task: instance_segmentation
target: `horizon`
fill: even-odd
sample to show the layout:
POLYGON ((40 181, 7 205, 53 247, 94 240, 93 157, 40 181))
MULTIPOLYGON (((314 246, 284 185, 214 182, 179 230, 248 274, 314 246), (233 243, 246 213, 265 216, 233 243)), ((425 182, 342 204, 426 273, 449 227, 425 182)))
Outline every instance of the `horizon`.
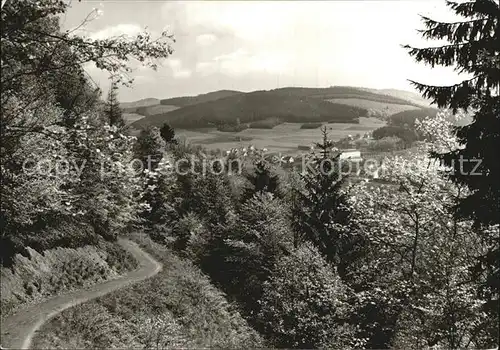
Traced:
POLYGON ((243 93, 250 93, 260 91, 269 91, 288 88, 296 88, 315 89, 319 89, 337 87, 346 87, 363 89, 384 90, 397 90, 403 92, 414 93, 420 96, 422 95, 418 91, 414 91, 406 89, 382 88, 378 89, 364 86, 363 87, 359 86, 333 85, 331 86, 320 86, 316 87, 304 86, 284 86, 279 88, 263 89, 253 90, 247 91, 227 89, 221 89, 203 92, 195 94, 181 95, 171 97, 163 98, 164 97, 151 96, 133 100, 127 100, 127 101, 120 99, 120 103, 130 103, 137 102, 142 100, 151 99, 155 99, 160 100, 173 98, 184 97, 195 97, 206 94, 215 92, 224 91, 233 91, 243 93))
MULTIPOLYGON (((450 68, 432 68, 416 63, 400 45, 408 44, 420 47, 440 44, 424 41, 416 30, 423 28, 419 14, 442 20, 454 19, 443 0, 365 1, 313 1, 309 2, 291 1, 222 1, 87 1, 74 2, 61 22, 63 29, 75 29, 91 12, 90 21, 78 29, 77 34, 94 38, 106 38, 121 35, 134 36, 145 28, 155 37, 165 29, 174 36, 176 42, 172 43, 173 55, 161 61, 157 72, 133 63, 133 88, 119 87, 119 101, 130 102, 148 98, 166 99, 174 97, 193 96, 220 90, 235 90, 243 92, 278 89, 285 87, 313 87, 348 86, 375 89, 393 89, 419 93, 409 84, 409 79, 429 84, 454 84, 462 78, 450 68)), ((85 69, 94 82, 104 92, 109 89, 109 78, 105 73, 87 64, 85 69)))

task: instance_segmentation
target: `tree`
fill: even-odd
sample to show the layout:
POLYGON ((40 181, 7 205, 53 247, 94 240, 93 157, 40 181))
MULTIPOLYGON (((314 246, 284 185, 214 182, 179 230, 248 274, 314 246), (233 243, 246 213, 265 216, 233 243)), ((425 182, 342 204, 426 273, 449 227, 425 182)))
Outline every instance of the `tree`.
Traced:
POLYGON ((470 190, 469 194, 458 202, 456 209, 457 216, 464 219, 473 219, 478 226, 486 227, 494 227, 486 239, 497 242, 495 249, 482 258, 481 265, 492 273, 489 286, 496 299, 494 308, 498 309, 498 282, 500 278, 500 270, 498 259, 499 250, 500 198, 500 167, 496 150, 500 147, 500 14, 498 2, 491 0, 472 0, 464 2, 446 2, 452 11, 463 19, 456 22, 439 22, 423 16, 426 29, 420 32, 425 39, 446 40, 449 44, 428 48, 417 48, 405 46, 417 62, 423 62, 431 65, 454 66, 456 71, 468 74, 470 78, 452 86, 431 86, 412 81, 413 85, 427 98, 431 99, 440 108, 446 107, 455 112, 459 109, 474 110, 473 122, 468 125, 456 128, 455 134, 461 147, 442 153, 432 153, 435 158, 443 160, 449 168, 448 175, 454 183, 467 185, 470 190))
POLYGON ((324 142, 316 144, 316 148, 320 149, 320 155, 313 156, 309 163, 309 167, 303 171, 304 190, 297 193, 293 216, 295 229, 303 235, 302 239, 312 242, 327 259, 327 261, 339 267, 339 273, 343 274, 348 263, 346 255, 342 258, 353 243, 346 228, 349 222, 350 212, 347 202, 347 196, 343 187, 345 179, 342 177, 341 168, 340 154, 332 154, 333 142, 328 139, 326 126, 322 130, 324 142))
POLYGON ((334 267, 327 263, 317 249, 309 244, 305 244, 288 256, 282 257, 277 263, 269 279, 264 285, 263 295, 260 302, 261 308, 258 317, 266 335, 271 339, 273 347, 282 348, 342 348, 363 345, 356 344, 352 334, 346 326, 345 318, 349 311, 349 307, 347 303, 349 290, 336 273, 334 267))
POLYGON ((269 164, 267 161, 261 159, 256 162, 253 174, 248 174, 244 177, 250 182, 250 186, 245 187, 244 191, 242 195, 242 202, 244 202, 252 197, 256 194, 262 194, 266 192, 275 194, 279 194, 279 177, 277 174, 273 174, 269 164))
POLYGON ((164 123, 162 127, 160 128, 160 132, 161 136, 164 140, 166 144, 172 143, 173 144, 177 144, 177 140, 175 138, 175 132, 173 128, 167 123, 164 123))
POLYGON ((2 151, 0 157, 2 176, 2 211, 1 215, 2 257, 16 252, 11 248, 30 244, 47 249, 59 245, 89 244, 89 240, 78 240, 72 235, 49 234, 56 225, 92 224, 94 237, 101 234, 108 238, 114 238, 117 232, 123 230, 135 215, 137 202, 134 197, 138 190, 137 179, 127 166, 132 157, 132 138, 122 134, 103 117, 100 90, 93 86, 84 69, 83 65, 92 64, 116 77, 116 83, 130 85, 128 60, 132 57, 154 69, 156 59, 168 57, 172 51, 170 46, 171 36, 163 32, 160 40, 153 40, 148 33, 142 33, 133 39, 123 37, 98 40, 76 36, 75 30, 62 31, 59 25, 60 15, 65 13, 70 4, 66 1, 41 0, 7 1, 1 12, 1 127, 2 151), (44 159, 44 171, 23 169, 23 162, 29 160, 28 167, 44 159), (58 163, 63 165, 58 169, 53 166, 58 163))
POLYGON ((254 316, 259 309, 258 301, 261 296, 263 283, 266 281, 280 257, 290 253, 292 246, 292 235, 290 226, 287 220, 286 209, 281 201, 269 193, 257 194, 246 202, 241 207, 233 229, 228 232, 228 236, 224 241, 225 246, 224 269, 220 271, 225 278, 225 286, 230 293, 238 298, 243 304, 246 312, 254 316))
POLYGON ((410 152, 405 156, 397 156, 386 160, 381 175, 386 184, 361 183, 355 187, 352 198, 356 228, 368 243, 367 253, 359 263, 351 268, 355 270, 352 287, 358 292, 359 303, 358 314, 371 347, 384 348, 391 344, 396 347, 425 347, 440 346, 448 348, 469 347, 483 348, 491 346, 498 335, 493 329, 495 317, 484 312, 484 302, 488 299, 479 293, 482 280, 473 278, 474 260, 470 258, 491 250, 491 243, 483 241, 477 234, 471 221, 462 221, 453 215, 452 208, 456 201, 467 195, 467 189, 462 186, 457 186, 446 179, 440 171, 441 164, 428 156, 429 150, 442 151, 455 148, 458 143, 452 132, 453 124, 447 113, 441 113, 435 118, 429 118, 417 123, 417 129, 431 141, 416 152, 410 152), (375 318, 380 327, 373 326, 375 318))
POLYGON ((115 81, 112 80, 111 86, 107 96, 107 100, 105 106, 105 114, 107 118, 110 125, 112 126, 123 127, 125 123, 123 119, 122 112, 117 96, 118 87, 115 81))

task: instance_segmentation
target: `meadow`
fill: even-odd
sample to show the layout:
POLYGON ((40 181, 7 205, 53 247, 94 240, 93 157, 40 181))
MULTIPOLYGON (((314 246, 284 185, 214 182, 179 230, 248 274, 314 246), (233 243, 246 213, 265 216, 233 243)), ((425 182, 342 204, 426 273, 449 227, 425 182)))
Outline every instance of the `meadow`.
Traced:
MULTIPOLYGON (((210 150, 220 149, 225 150, 230 148, 247 146, 251 144, 258 148, 266 148, 270 151, 290 152, 297 150, 299 145, 308 146, 313 145, 321 137, 320 128, 312 129, 301 129, 302 123, 283 123, 271 129, 257 129, 253 128, 244 130, 239 132, 223 132, 219 131, 215 128, 207 128, 191 130, 176 129, 176 134, 190 143, 201 145, 210 150)), ((348 123, 322 123, 327 126, 330 138, 335 141, 339 140, 349 135, 363 134, 374 130, 385 125, 385 122, 374 118, 360 118, 360 124, 348 123)))

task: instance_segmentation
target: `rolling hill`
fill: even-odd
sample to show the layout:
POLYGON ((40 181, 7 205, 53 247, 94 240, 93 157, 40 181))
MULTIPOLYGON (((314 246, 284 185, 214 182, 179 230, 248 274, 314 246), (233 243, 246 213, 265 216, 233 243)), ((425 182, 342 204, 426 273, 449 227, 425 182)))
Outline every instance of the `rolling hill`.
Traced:
POLYGON ((137 129, 149 125, 158 126, 165 122, 177 128, 192 128, 207 127, 225 124, 250 123, 270 118, 278 118, 283 122, 315 122, 324 121, 357 123, 357 118, 366 116, 366 110, 358 107, 332 103, 319 98, 309 97, 304 94, 297 95, 271 91, 257 91, 251 93, 239 94, 216 100, 187 106, 167 113, 151 116, 137 121, 131 125, 137 129))
POLYGON ((136 113, 138 108, 143 107, 151 106, 160 104, 160 100, 155 98, 145 98, 147 99, 142 99, 137 101, 120 103, 120 107, 124 113, 136 113))
POLYGON ((422 107, 427 108, 431 107, 431 102, 433 101, 423 98, 419 93, 409 91, 393 89, 369 89, 369 91, 380 94, 394 97, 403 99, 422 107))
POLYGON ((415 119, 423 119, 427 117, 434 117, 438 114, 438 109, 432 108, 421 108, 423 109, 410 110, 401 112, 393 115, 389 117, 389 124, 405 127, 409 127, 412 128, 415 123, 415 119))
POLYGON ((178 97, 174 98, 164 99, 160 101, 160 105, 169 105, 179 107, 183 107, 196 104, 201 103, 212 101, 231 96, 242 94, 243 93, 239 91, 229 90, 221 90, 195 96, 178 97))
POLYGON ((418 95, 406 91, 394 90, 377 90, 362 88, 342 86, 334 86, 326 88, 314 88, 290 87, 271 90, 263 90, 246 93, 232 90, 221 90, 195 96, 179 97, 160 100, 154 99, 141 100, 128 108, 135 108, 134 113, 146 116, 130 124, 134 128, 140 129, 150 125, 158 126, 166 122, 177 128, 191 129, 224 125, 248 124, 265 120, 278 120, 278 123, 285 122, 307 123, 312 122, 346 122, 357 123, 358 118, 373 116, 386 119, 391 115, 411 111, 418 111, 427 106, 425 100, 418 99, 418 95))

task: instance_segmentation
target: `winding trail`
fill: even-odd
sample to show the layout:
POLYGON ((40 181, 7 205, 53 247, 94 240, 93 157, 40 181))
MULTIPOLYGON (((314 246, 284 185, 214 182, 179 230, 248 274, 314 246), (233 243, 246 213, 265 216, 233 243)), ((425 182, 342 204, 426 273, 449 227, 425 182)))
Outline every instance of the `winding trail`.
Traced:
POLYGON ((147 253, 140 249, 136 243, 126 239, 118 239, 118 243, 132 255, 138 262, 139 266, 136 270, 132 271, 121 277, 113 280, 108 281, 54 297, 38 304, 31 305, 6 318, 1 325, 1 348, 6 349, 29 349, 33 338, 35 334, 43 324, 64 310, 87 301, 107 294, 132 284, 149 278, 161 271, 162 265, 147 253))

